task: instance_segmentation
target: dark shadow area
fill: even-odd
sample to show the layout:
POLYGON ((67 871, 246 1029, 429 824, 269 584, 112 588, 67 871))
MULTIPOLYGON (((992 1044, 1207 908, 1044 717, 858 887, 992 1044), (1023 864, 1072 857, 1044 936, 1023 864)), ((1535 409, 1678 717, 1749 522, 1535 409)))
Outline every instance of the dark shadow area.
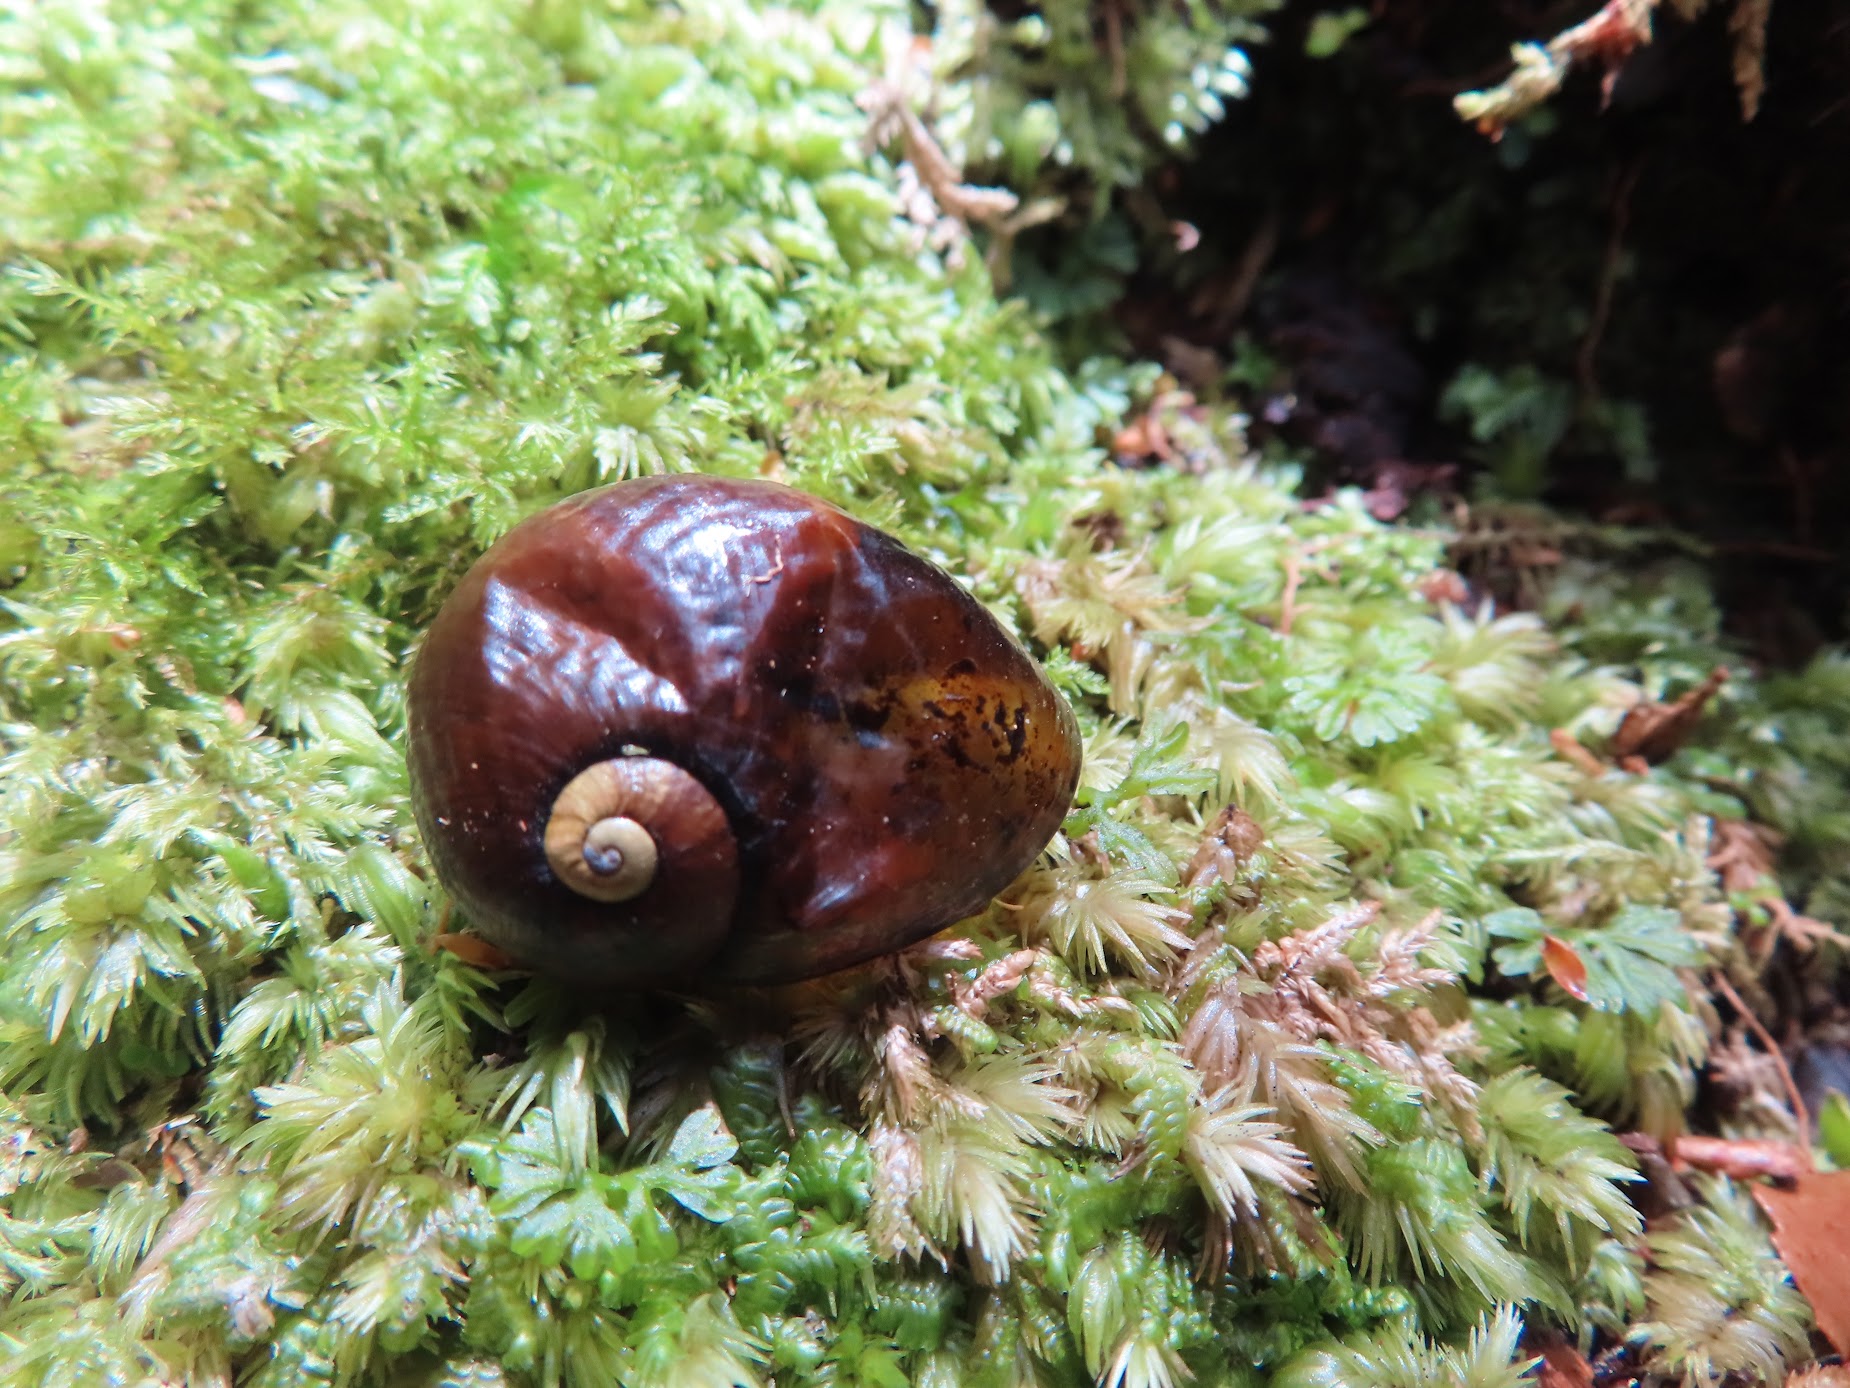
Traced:
POLYGON ((1773 6, 1760 111, 1744 122, 1724 11, 1689 25, 1661 11, 1654 43, 1632 56, 1602 107, 1598 73, 1576 73, 1552 101, 1493 143, 1453 114, 1453 94, 1502 79, 1511 37, 1546 39, 1587 7, 1418 1, 1392 5, 1329 59, 1305 55, 1309 11, 1295 6, 1273 20, 1274 42, 1255 54, 1254 90, 1194 150, 1126 201, 1143 237, 1174 242, 1128 282, 1116 318, 1136 349, 1165 358, 1185 383, 1210 389, 1230 373, 1254 398, 1257 429, 1313 451, 1312 489, 1344 483, 1543 501, 1594 522, 1679 528, 1703 540, 1732 632, 1765 661, 1789 665, 1844 635, 1850 581, 1850 301, 1850 16, 1841 7, 1787 3, 1773 6))

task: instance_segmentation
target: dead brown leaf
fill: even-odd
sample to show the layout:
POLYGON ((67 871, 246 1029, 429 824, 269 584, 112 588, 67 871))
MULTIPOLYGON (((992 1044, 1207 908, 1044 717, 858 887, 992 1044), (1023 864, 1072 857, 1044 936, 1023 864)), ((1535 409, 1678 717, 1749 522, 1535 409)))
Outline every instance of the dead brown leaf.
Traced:
POLYGON ((1716 667, 1701 684, 1668 704, 1647 700, 1633 706, 1625 715, 1613 737, 1610 752, 1619 761, 1635 755, 1650 763, 1665 761, 1684 744, 1700 720, 1707 703, 1726 681, 1729 673, 1725 667, 1716 667))
POLYGON ((1552 1332, 1535 1344, 1542 1357, 1536 1381, 1541 1388, 1593 1388, 1594 1376, 1592 1366, 1576 1346, 1558 1334, 1552 1332))
POLYGON ((1752 1194, 1774 1224, 1773 1241, 1799 1289, 1812 1306, 1817 1326, 1840 1354, 1850 1353, 1850 1172, 1803 1172, 1792 1190, 1757 1185, 1752 1194))

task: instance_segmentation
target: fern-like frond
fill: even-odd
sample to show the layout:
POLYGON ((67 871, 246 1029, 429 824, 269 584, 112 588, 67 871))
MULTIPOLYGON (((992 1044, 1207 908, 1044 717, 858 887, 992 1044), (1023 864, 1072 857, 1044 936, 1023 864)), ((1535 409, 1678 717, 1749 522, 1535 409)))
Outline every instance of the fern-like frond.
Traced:
POLYGON ((1527 1070, 1513 1070, 1489 1079, 1481 1090, 1479 1110, 1485 1136, 1484 1180, 1502 1197, 1521 1243, 1531 1248, 1543 1231, 1534 1226, 1538 1217, 1551 1223, 1554 1236, 1574 1272, 1582 1272, 1596 1242, 1593 1231, 1629 1239, 1642 1228, 1642 1219, 1618 1183, 1637 1180, 1628 1152, 1603 1124, 1576 1111, 1564 1089, 1527 1070))

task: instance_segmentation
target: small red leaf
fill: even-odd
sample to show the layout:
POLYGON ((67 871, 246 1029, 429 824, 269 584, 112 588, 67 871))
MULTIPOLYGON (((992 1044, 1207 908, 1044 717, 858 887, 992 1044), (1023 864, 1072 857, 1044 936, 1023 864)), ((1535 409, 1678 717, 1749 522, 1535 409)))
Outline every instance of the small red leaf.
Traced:
POLYGON ((1565 991, 1578 1000, 1589 1001, 1586 965, 1572 945, 1553 934, 1546 934, 1543 939, 1541 952, 1543 961, 1551 977, 1565 991))

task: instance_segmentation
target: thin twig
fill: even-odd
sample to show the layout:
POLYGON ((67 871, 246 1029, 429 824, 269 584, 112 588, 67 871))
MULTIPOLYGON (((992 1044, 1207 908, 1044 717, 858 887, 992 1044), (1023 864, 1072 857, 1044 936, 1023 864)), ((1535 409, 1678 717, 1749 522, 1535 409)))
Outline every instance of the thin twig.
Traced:
POLYGON ((1811 1164, 1811 1126, 1809 1114, 1783 1053, 1759 1019, 1747 1006, 1721 970, 1717 969, 1712 977, 1715 985, 1767 1051, 1777 1068, 1792 1108, 1798 1135, 1798 1144, 1809 1168, 1811 1164))

